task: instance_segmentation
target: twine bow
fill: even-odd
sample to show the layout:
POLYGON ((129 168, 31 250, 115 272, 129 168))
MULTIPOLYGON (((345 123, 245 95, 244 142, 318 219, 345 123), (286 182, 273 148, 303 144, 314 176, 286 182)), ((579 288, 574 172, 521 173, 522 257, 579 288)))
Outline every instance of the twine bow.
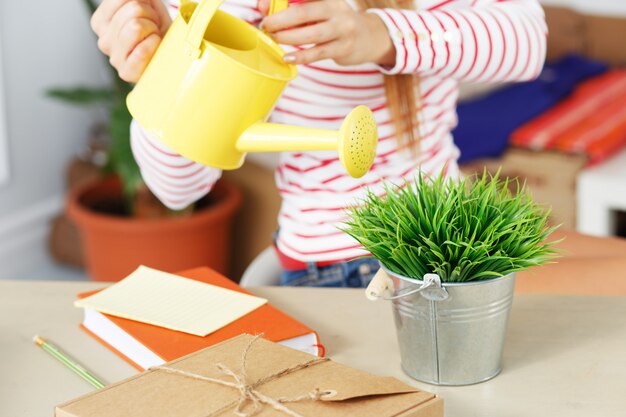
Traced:
POLYGON ((161 370, 168 373, 234 388, 238 390, 240 394, 239 398, 221 408, 210 413, 205 417, 212 417, 217 416, 225 411, 234 407, 234 414, 240 417, 252 417, 261 410, 261 405, 266 404, 291 417, 306 417, 283 405, 284 403, 304 401, 306 400, 317 401, 333 392, 329 390, 323 391, 317 389, 294 398, 287 398, 283 397, 273 398, 260 392, 256 388, 268 382, 279 378, 287 374, 327 361, 327 358, 316 358, 289 368, 287 368, 252 383, 247 381, 247 355, 252 345, 264 335, 260 334, 253 338, 243 351, 240 372, 237 373, 222 364, 217 364, 217 368, 225 375, 231 377, 234 381, 213 378, 165 366, 157 366, 149 369, 154 370, 161 370), (252 408, 249 412, 244 409, 251 402, 252 408))

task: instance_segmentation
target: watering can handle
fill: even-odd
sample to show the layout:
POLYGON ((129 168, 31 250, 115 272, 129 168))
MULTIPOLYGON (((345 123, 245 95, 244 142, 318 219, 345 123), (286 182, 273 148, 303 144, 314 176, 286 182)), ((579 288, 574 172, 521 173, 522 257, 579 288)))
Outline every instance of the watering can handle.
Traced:
MULTIPOLYGON (((197 5, 192 15, 189 20, 187 37, 186 38, 188 45, 195 54, 199 56, 204 35, 213 16, 224 0, 201 0, 197 5)), ((189 0, 181 0, 180 5, 181 9, 185 7, 193 1, 189 0)))
MULTIPOLYGON (((188 27, 188 31, 186 39, 189 46, 196 55, 199 56, 201 45, 206 31, 216 11, 220 7, 224 0, 201 0, 197 5, 189 21, 188 27)), ((274 14, 287 8, 288 4, 288 0, 270 0, 270 6, 268 14, 274 14)), ((180 8, 182 8, 193 2, 190 0, 180 0, 180 8)))

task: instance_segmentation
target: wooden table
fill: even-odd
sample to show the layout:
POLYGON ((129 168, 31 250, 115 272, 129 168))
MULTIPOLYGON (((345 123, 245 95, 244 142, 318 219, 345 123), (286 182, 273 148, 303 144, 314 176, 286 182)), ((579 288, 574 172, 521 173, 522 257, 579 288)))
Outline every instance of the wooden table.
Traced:
MULTIPOLYGON (((318 331, 330 357, 336 361, 381 375, 392 375, 415 386, 438 394, 445 399, 446 416, 481 417, 573 417, 582 416, 623 417, 626 413, 626 297, 594 297, 539 295, 516 295, 512 311, 502 373, 491 381, 466 387, 436 387, 414 381, 402 373, 390 305, 385 302, 371 302, 365 299, 362 290, 339 289, 283 288, 255 288, 257 293, 318 331)), ((32 343, 34 333, 50 338, 108 382, 113 382, 131 375, 136 371, 78 328, 83 313, 72 306, 74 294, 99 287, 103 284, 83 282, 30 282, 0 281, 0 417, 52 417, 54 405, 91 391, 91 386, 65 368, 32 343)))

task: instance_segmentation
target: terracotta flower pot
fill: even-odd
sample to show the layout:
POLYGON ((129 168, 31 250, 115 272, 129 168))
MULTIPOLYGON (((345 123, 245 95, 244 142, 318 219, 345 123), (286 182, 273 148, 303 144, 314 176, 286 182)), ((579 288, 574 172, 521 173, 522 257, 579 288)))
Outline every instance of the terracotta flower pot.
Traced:
POLYGON ((198 203, 195 212, 185 217, 169 217, 153 219, 141 219, 107 213, 103 207, 119 204, 121 197, 121 184, 116 177, 109 177, 78 186, 68 194, 66 210, 70 218, 78 225, 83 243, 88 274, 95 281, 117 281, 126 276, 140 265, 144 265, 170 272, 178 271, 199 266, 207 266, 228 275, 231 245, 231 232, 234 215, 242 202, 242 195, 238 188, 221 179, 206 198, 198 203))

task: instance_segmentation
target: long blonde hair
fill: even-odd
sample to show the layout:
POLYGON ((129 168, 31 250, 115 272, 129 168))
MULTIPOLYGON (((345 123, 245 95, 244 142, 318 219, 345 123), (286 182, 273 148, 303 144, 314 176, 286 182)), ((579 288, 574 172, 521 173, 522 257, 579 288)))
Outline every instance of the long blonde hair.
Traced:
MULTIPOLYGON (((389 109, 396 132, 396 140, 400 149, 409 149, 415 156, 419 151, 419 141, 420 137, 418 113, 418 98, 420 94, 419 76, 411 74, 400 74, 398 75, 386 75, 384 78, 385 90, 389 109)), ((415 5, 414 0, 355 0, 360 9, 377 8, 414 9, 415 5)))

